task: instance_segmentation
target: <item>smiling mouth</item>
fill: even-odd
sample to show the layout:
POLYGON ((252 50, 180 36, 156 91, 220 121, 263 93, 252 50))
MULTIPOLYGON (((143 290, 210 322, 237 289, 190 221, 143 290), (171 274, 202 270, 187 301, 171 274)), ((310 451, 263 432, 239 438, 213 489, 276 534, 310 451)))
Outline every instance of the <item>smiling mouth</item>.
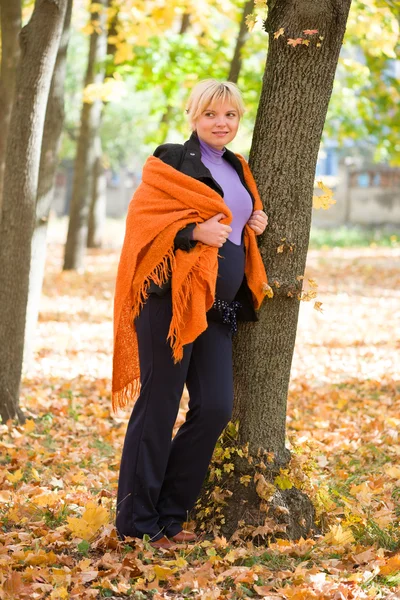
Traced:
POLYGON ((226 135, 229 133, 227 132, 222 132, 216 131, 218 132, 213 132, 214 134, 219 135, 226 135))

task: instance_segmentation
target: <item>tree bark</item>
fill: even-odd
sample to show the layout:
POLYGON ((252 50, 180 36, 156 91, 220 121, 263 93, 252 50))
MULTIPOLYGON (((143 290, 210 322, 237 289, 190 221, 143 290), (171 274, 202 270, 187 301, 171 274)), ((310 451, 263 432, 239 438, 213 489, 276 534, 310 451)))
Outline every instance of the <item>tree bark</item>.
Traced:
POLYGON ((20 54, 19 38, 18 37, 21 30, 21 0, 0 0, 1 38, 1 66, 0 89, 0 129, 1 133, 0 140, 0 219, 1 217, 2 196, 6 153, 6 147, 15 87, 16 72, 20 54))
POLYGON ((92 196, 90 209, 87 246, 89 248, 101 248, 102 244, 106 218, 107 198, 107 184, 106 173, 102 161, 102 148, 100 136, 98 132, 95 142, 95 151, 96 157, 94 166, 92 192, 92 196))
POLYGON ((55 65, 47 105, 41 150, 37 199, 35 228, 32 236, 28 299, 26 317, 24 352, 24 371, 29 371, 32 361, 35 332, 38 320, 39 308, 45 268, 48 220, 51 206, 54 197, 56 172, 58 164, 58 158, 64 119, 64 95, 67 54, 70 35, 70 26, 73 0, 67 0, 67 6, 62 34, 55 65))
POLYGON ((20 35, 21 55, 17 77, 15 100, 13 106, 8 140, 4 182, 4 198, 0 231, 0 414, 4 422, 18 414, 18 402, 22 364, 32 234, 34 226, 41 146, 47 101, 66 10, 67 0, 37 0, 31 19, 20 35))
MULTIPOLYGON (((101 122, 102 100, 98 98, 91 102, 83 102, 81 117, 81 124, 74 170, 74 178, 69 225, 64 260, 64 270, 78 269, 82 268, 87 243, 89 215, 93 178, 94 165, 96 157, 94 143, 101 122)), ((89 57, 85 81, 85 89, 92 84, 100 85, 104 82, 105 67, 104 62, 106 57, 107 45, 106 9, 108 5, 108 0, 92 0, 92 4, 102 5, 102 12, 92 12, 92 22, 96 22, 96 27, 90 37, 89 57)))
MULTIPOLYGON (((239 443, 249 445, 249 452, 254 464, 260 463, 259 453, 272 452, 274 459, 270 465, 264 457, 262 469, 272 482, 289 460, 290 453, 285 446, 285 430, 287 397, 298 317, 301 282, 298 278, 304 274, 310 232, 314 176, 319 146, 350 6, 351 0, 268 0, 269 11, 265 26, 270 38, 266 65, 249 161, 270 222, 260 241, 260 248, 274 295, 272 299, 266 298, 260 311, 258 323, 245 323, 240 327, 234 346, 235 392, 234 419, 239 420, 239 443), (287 40, 299 38, 310 39, 310 44, 290 45, 287 40), (284 34, 275 39, 274 34, 284 27, 284 34), (304 30, 318 30, 318 34, 305 34, 304 30)), ((309 534, 313 527, 313 508, 305 495, 295 488, 284 490, 277 489, 269 505, 268 516, 275 516, 275 506, 286 528, 286 535, 294 538, 309 534)), ((239 483, 240 475, 249 469, 249 463, 245 460, 237 463, 236 483, 225 511, 226 520, 225 531, 232 534, 243 517, 252 524, 259 524, 262 508, 254 486, 245 487, 239 483)))
POLYGON ((235 48, 229 71, 228 80, 234 83, 237 83, 242 65, 241 52, 249 36, 249 31, 246 22, 246 17, 252 13, 254 6, 254 0, 248 0, 245 4, 243 10, 239 30, 238 36, 237 36, 235 48))

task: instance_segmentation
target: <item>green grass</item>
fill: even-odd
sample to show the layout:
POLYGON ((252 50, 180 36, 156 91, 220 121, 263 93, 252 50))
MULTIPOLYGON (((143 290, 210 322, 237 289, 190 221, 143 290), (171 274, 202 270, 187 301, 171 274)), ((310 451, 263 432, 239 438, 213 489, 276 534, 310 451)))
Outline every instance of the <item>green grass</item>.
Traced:
POLYGON ((310 248, 314 249, 338 247, 367 247, 373 245, 387 247, 400 247, 400 229, 393 225, 390 229, 382 228, 375 228, 355 226, 340 226, 327 229, 313 227, 311 231, 310 242, 310 248))

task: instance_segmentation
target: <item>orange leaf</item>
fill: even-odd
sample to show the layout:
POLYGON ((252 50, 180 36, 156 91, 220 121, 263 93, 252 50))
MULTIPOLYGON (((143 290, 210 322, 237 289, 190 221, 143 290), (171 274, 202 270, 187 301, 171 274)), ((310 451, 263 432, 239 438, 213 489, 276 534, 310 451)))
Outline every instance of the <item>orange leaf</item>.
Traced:
POLYGON ((297 38, 295 39, 289 38, 287 44, 294 47, 300 44, 302 44, 303 38, 297 38))
POLYGON ((380 573, 384 575, 390 575, 396 573, 400 571, 400 553, 399 553, 388 559, 384 565, 380 567, 380 573))

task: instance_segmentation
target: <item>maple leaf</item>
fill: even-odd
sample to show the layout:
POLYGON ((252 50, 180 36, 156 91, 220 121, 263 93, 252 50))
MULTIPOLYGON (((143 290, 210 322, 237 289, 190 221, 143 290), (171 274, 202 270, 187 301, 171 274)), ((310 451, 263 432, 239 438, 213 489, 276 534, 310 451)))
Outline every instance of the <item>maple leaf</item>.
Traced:
POLYGON ((302 32, 306 35, 313 35, 319 32, 317 31, 319 30, 313 29, 307 29, 302 32))
POLYGON ((260 473, 256 473, 254 477, 254 481, 256 482, 256 489, 258 496, 264 500, 268 501, 272 498, 275 492, 275 486, 271 483, 267 482, 264 476, 260 473))
POLYGON ((318 188, 325 192, 321 195, 313 195, 313 206, 316 210, 321 208, 326 210, 332 205, 336 203, 336 200, 333 199, 333 192, 328 186, 324 185, 322 181, 318 181, 317 184, 318 188))
POLYGON ((391 575, 400 571, 400 553, 398 553, 387 560, 383 566, 381 566, 379 570, 380 574, 385 575, 391 575))
POLYGON ((284 34, 284 29, 283 27, 278 30, 279 31, 274 32, 274 39, 277 39, 284 34))
POLYGON ((251 480, 251 476, 249 475, 243 475, 245 476, 241 476, 239 481, 246 487, 247 487, 251 480))
POLYGON ((266 296, 269 298, 273 298, 274 294, 274 293, 271 287, 267 283, 263 283, 262 286, 262 290, 265 296, 266 296))
POLYGON ((300 44, 302 44, 303 38, 295 38, 297 39, 288 38, 287 44, 294 47, 300 44))
POLYGON ((12 483, 16 483, 22 479, 23 478, 23 474, 21 469, 17 469, 14 473, 7 472, 6 478, 12 483))
POLYGON ((67 522, 69 528, 74 535, 87 541, 91 539, 95 533, 99 530, 102 525, 106 524, 109 520, 109 513, 106 508, 98 505, 94 502, 91 501, 86 504, 85 509, 86 509, 81 518, 72 517, 68 517, 67 522))
POLYGON ((246 16, 246 25, 248 29, 249 32, 252 32, 256 23, 257 19, 257 16, 253 13, 246 16))
POLYGON ((341 524, 337 525, 338 526, 333 526, 327 534, 323 538, 326 543, 332 545, 343 545, 351 543, 355 541, 351 530, 342 528, 341 524))
POLYGON ((34 420, 30 419, 29 419, 25 422, 24 427, 24 429, 26 433, 31 433, 35 428, 35 424, 34 420))
POLYGON ((310 290, 306 292, 303 292, 300 298, 301 301, 309 301, 315 299, 317 295, 317 292, 314 290, 310 290))
POLYGON ((309 46, 310 42, 311 41, 307 39, 303 39, 301 43, 303 44, 301 45, 304 45, 309 46))
POLYGON ((293 487, 293 483, 292 483, 287 475, 281 474, 275 478, 274 482, 281 490, 290 489, 293 487))
POLYGON ((314 309, 321 313, 323 313, 322 304, 322 302, 316 301, 314 304, 314 309))

